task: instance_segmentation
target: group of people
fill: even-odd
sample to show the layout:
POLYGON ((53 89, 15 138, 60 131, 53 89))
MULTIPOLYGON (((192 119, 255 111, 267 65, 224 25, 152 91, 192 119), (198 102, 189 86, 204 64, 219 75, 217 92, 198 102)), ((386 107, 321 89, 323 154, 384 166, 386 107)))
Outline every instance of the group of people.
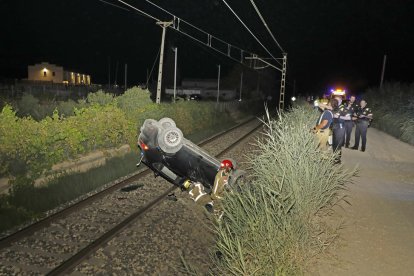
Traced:
POLYGON ((341 96, 335 96, 326 104, 318 105, 322 112, 313 130, 317 138, 318 138, 319 146, 322 150, 327 150, 329 146, 328 142, 330 134, 332 133, 332 148, 334 152, 338 152, 336 160, 336 164, 341 162, 341 157, 342 147, 350 148, 354 150, 358 150, 360 141, 361 141, 361 150, 363 153, 366 149, 366 144, 367 140, 366 136, 368 127, 373 117, 372 111, 367 105, 366 100, 362 99, 358 105, 355 96, 350 96, 350 99, 343 104, 341 96), (354 124, 355 126, 355 134, 354 145, 350 147, 350 140, 354 124))

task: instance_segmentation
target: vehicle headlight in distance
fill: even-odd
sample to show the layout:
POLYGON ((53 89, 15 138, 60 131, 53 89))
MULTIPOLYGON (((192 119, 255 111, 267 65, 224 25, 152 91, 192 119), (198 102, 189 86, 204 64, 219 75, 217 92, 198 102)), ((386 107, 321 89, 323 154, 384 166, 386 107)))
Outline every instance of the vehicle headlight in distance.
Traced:
POLYGON ((294 102, 296 101, 296 98, 294 96, 290 99, 294 102))

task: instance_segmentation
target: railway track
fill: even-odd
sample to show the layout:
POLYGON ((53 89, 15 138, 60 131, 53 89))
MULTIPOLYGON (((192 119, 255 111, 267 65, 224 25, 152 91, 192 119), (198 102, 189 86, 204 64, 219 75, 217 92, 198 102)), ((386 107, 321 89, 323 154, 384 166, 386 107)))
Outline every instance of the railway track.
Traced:
MULTIPOLYGON (((45 274, 56 275, 68 272, 88 256, 110 240, 138 217, 160 202, 176 188, 168 187, 165 181, 154 181, 154 177, 149 177, 150 170, 143 170, 130 178, 122 181, 104 191, 96 194, 15 233, 0 241, 0 255, 1 259, 0 274, 8 275, 13 274, 40 275, 45 274), (129 192, 124 192, 119 189, 130 186, 129 192)), ((256 120, 251 120, 216 135, 199 144, 213 155, 222 155, 236 145, 260 125, 256 120)))

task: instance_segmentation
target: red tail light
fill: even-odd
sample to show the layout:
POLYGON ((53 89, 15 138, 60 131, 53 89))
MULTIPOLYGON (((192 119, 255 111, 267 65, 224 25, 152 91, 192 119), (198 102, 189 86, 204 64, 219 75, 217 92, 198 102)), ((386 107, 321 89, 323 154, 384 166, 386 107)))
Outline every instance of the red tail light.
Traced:
POLYGON ((140 143, 140 147, 141 149, 146 151, 146 150, 150 149, 149 148, 146 144, 141 141, 138 143, 140 143))

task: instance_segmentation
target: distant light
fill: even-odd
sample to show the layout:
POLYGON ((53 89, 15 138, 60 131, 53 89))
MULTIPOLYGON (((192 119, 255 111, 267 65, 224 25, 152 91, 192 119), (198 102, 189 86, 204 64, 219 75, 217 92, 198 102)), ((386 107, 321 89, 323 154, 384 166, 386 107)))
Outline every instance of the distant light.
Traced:
POLYGON ((318 100, 315 100, 314 102, 314 106, 317 107, 319 106, 319 104, 318 100))
POLYGON ((291 99, 293 102, 296 101, 296 98, 293 96, 291 99))

